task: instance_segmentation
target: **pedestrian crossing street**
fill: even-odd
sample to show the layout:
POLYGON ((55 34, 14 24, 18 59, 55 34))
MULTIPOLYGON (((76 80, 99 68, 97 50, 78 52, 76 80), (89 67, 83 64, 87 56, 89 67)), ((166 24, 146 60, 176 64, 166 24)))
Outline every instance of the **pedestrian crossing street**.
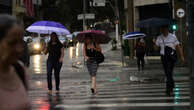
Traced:
POLYGON ((60 96, 64 97, 63 98, 60 103, 55 106, 54 109, 57 110, 89 110, 93 109, 102 110, 108 109, 109 110, 163 110, 189 110, 190 102, 190 95, 189 82, 180 82, 176 83, 176 88, 175 86, 174 92, 175 96, 173 97, 169 97, 165 95, 165 83, 141 83, 131 84, 128 82, 105 83, 101 82, 98 86, 98 93, 97 95, 93 95, 91 94, 89 84, 76 86, 68 86, 61 88, 61 92, 60 96))

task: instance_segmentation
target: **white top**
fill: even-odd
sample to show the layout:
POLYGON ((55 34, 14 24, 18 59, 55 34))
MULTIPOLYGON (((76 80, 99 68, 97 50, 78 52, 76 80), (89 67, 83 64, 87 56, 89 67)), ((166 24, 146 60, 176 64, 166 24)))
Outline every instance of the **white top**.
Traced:
POLYGON ((179 42, 177 38, 174 34, 169 33, 167 37, 166 38, 163 34, 157 37, 156 44, 158 46, 162 49, 160 49, 160 54, 163 55, 164 55, 164 46, 168 46, 174 49, 175 50, 176 50, 176 46, 180 43, 179 42))

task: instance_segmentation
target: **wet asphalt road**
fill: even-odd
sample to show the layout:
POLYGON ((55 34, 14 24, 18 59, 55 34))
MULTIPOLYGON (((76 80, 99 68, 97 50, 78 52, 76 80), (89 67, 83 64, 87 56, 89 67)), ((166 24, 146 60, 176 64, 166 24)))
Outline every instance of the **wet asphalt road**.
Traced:
MULTIPOLYGON (((55 94, 54 90, 51 96, 47 94, 46 71, 46 63, 47 55, 35 55, 31 56, 31 65, 29 69, 30 77, 30 86, 29 95, 32 101, 32 110, 189 110, 190 99, 189 92, 189 72, 187 68, 181 67, 176 68, 175 71, 176 88, 174 90, 175 97, 167 97, 165 94, 165 88, 164 77, 163 72, 160 66, 154 65, 148 65, 153 68, 142 72, 137 72, 137 68, 135 66, 131 67, 126 67, 122 68, 120 60, 120 51, 110 51, 110 45, 106 45, 102 46, 106 59, 104 63, 100 65, 97 77, 97 81, 98 95, 92 95, 90 89, 90 77, 87 72, 86 68, 83 61, 81 44, 77 44, 75 47, 71 47, 65 50, 65 55, 63 65, 61 72, 61 77, 60 94, 55 94)), ((55 84, 53 79, 53 85, 55 84)))

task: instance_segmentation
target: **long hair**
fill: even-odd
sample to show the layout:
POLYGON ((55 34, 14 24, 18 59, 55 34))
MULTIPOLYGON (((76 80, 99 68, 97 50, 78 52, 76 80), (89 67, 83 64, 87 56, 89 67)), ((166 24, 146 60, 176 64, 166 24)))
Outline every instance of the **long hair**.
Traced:
MULTIPOLYGON (((52 32, 51 35, 52 36, 55 36, 56 42, 58 44, 62 44, 59 39, 56 33, 54 32, 52 32)), ((51 45, 52 43, 52 37, 51 37, 49 43, 47 44, 51 45)))
POLYGON ((10 15, 4 14, 0 14, 0 41, 5 37, 6 37, 7 34, 10 28, 11 29, 12 28, 14 24, 19 24, 19 23, 16 18, 10 15))
POLYGON ((87 34, 85 36, 86 41, 85 39, 84 45, 85 44, 87 44, 86 40, 87 42, 87 39, 91 40, 91 43, 95 43, 94 38, 91 36, 93 35, 87 34))

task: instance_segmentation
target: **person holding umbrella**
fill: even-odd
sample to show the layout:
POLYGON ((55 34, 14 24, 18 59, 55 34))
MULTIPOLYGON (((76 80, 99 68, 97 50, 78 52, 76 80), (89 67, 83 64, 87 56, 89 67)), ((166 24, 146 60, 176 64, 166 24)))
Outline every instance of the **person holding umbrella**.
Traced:
POLYGON ((102 53, 101 48, 99 44, 104 44, 108 43, 111 39, 104 31, 96 30, 87 30, 79 33, 75 39, 76 40, 80 42, 80 43, 84 43, 83 50, 83 55, 84 57, 87 61, 87 67, 89 72, 91 76, 92 83, 91 90, 93 94, 95 94, 97 93, 96 84, 96 75, 98 67, 98 65, 104 61, 104 55, 102 53))
POLYGON ((145 60, 144 62, 145 50, 145 42, 143 37, 147 37, 145 36, 147 35, 141 32, 129 32, 127 33, 123 36, 124 41, 125 40, 128 40, 137 39, 137 42, 135 46, 134 45, 134 50, 136 50, 136 55, 137 61, 138 69, 140 72, 140 68, 141 66, 143 71, 144 70, 144 66, 145 60))
POLYGON ((52 71, 54 68, 55 81, 56 87, 56 91, 57 95, 59 93, 60 77, 60 72, 62 65, 64 54, 64 49, 62 44, 59 40, 57 34, 54 32, 52 32, 50 36, 51 36, 51 38, 49 42, 46 47, 45 54, 49 53, 48 59, 47 62, 47 75, 48 89, 48 93, 51 94, 52 92, 52 71))
POLYGON ((160 29, 161 34, 162 35, 158 36, 157 40, 154 39, 153 41, 155 50, 158 50, 160 46, 160 50, 161 58, 164 70, 166 77, 166 94, 169 96, 173 96, 174 81, 173 78, 173 71, 177 56, 176 51, 177 49, 180 55, 182 64, 184 63, 184 57, 183 52, 181 48, 180 44, 178 40, 174 34, 169 33, 169 29, 168 26, 162 26, 160 29))
POLYGON ((145 42, 143 38, 139 38, 138 40, 137 38, 137 42, 134 49, 136 50, 136 55, 137 61, 138 69, 140 72, 140 68, 141 66, 142 70, 144 70, 144 66, 145 62, 144 58, 145 54, 145 42))
POLYGON ((98 67, 98 64, 96 59, 95 57, 97 56, 95 56, 97 52, 101 52, 101 48, 100 45, 93 40, 91 35, 87 34, 86 36, 86 40, 84 44, 83 51, 84 58, 87 60, 87 68, 90 74, 92 82, 91 88, 91 92, 94 94, 98 93, 97 92, 96 85, 96 75, 98 67))

